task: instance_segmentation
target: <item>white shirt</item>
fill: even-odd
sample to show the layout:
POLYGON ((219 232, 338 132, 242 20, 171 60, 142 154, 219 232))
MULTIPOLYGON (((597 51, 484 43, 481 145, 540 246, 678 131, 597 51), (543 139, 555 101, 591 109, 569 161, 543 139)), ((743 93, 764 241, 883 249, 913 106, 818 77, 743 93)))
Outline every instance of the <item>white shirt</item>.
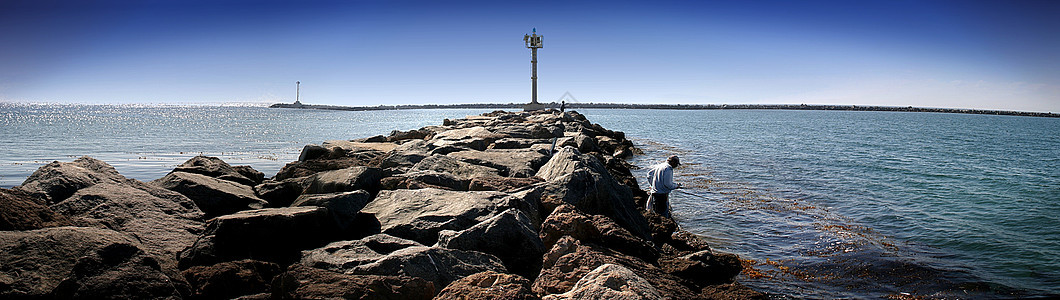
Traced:
POLYGON ((652 193, 669 193, 678 187, 673 181, 673 168, 667 163, 666 162, 652 166, 647 173, 647 181, 650 187, 649 192, 652 193))

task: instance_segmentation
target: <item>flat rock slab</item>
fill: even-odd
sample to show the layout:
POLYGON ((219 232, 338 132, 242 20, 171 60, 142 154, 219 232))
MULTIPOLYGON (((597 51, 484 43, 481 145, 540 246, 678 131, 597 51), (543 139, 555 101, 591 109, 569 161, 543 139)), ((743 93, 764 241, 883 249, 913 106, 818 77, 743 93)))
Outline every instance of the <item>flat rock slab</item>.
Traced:
POLYGON ((451 283, 440 292, 434 299, 439 300, 489 299, 532 300, 540 299, 537 295, 533 293, 530 287, 531 282, 525 278, 517 275, 500 273, 492 271, 487 271, 470 275, 451 283))
POLYGON ((302 251, 300 264, 317 268, 341 272, 347 272, 360 265, 374 262, 397 250, 423 245, 414 241, 399 238, 384 234, 377 234, 357 240, 332 242, 323 247, 315 249, 302 251))
POLYGON ((157 186, 183 194, 195 202, 198 207, 205 213, 207 218, 234 213, 243 210, 266 208, 269 203, 257 197, 252 187, 199 174, 183 172, 172 172, 161 178, 150 182, 157 186))
POLYGON ((477 192, 459 192, 428 188, 415 190, 384 190, 361 211, 375 216, 383 233, 416 241, 426 245, 434 245, 441 230, 464 230, 494 216, 509 207, 511 199, 504 193, 487 191, 477 192))
POLYGON ((427 300, 432 299, 436 291, 434 284, 423 279, 405 276, 356 275, 344 274, 295 264, 274 281, 272 298, 277 299, 362 299, 385 300, 427 300))
POLYGON ((547 154, 533 150, 527 149, 490 149, 485 151, 463 151, 446 154, 448 156, 470 163, 489 167, 501 170, 501 176, 525 178, 533 176, 550 158, 547 154))
POLYGON ((325 208, 312 206, 300 207, 273 208, 245 211, 216 218, 208 222, 206 233, 198 239, 192 247, 181 252, 180 257, 181 269, 197 265, 211 265, 219 262, 250 258, 285 264, 297 261, 301 250, 317 248, 325 244, 340 232, 325 208))
POLYGON ((360 265, 352 269, 347 273, 370 275, 395 275, 417 277, 433 282, 435 286, 446 286, 453 281, 479 272, 492 271, 506 273, 506 269, 497 257, 480 252, 420 246, 406 248, 395 251, 372 263, 360 265))
POLYGON ((308 180, 303 194, 319 194, 345 192, 360 190, 366 190, 372 192, 379 190, 378 181, 383 177, 381 169, 362 166, 356 166, 348 168, 322 172, 313 175, 308 180))
POLYGON ((475 177, 500 176, 501 171, 495 168, 475 164, 463 161, 459 159, 447 156, 439 155, 433 155, 422 159, 411 168, 412 171, 432 171, 451 174, 456 178, 463 180, 470 180, 475 177))

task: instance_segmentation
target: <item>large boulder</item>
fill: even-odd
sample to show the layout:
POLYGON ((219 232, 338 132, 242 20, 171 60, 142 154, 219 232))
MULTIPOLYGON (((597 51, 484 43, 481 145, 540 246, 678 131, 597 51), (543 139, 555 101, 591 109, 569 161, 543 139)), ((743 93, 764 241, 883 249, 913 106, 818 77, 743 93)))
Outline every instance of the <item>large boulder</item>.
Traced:
POLYGON ((296 178, 289 178, 278 181, 272 180, 266 180, 254 187, 255 194, 260 198, 268 202, 271 207, 287 207, 297 199, 302 193, 305 188, 306 182, 309 177, 300 177, 296 178))
POLYGON ((193 173, 181 172, 172 172, 161 178, 154 180, 151 184, 183 194, 192 200, 205 213, 207 218, 234 213, 239 211, 264 208, 268 206, 267 202, 257 197, 252 187, 193 173))
POLYGON ((451 283, 442 290, 433 300, 494 299, 529 300, 535 300, 540 298, 530 289, 531 282, 525 278, 517 275, 500 273, 492 271, 486 271, 467 276, 451 283))
POLYGON ((282 167, 272 179, 278 181, 282 181, 286 179, 296 178, 309 176, 320 172, 343 169, 356 166, 363 166, 368 165, 368 161, 352 157, 342 157, 334 159, 321 159, 302 161, 297 161, 289 163, 282 167))
POLYGON ((44 200, 48 204, 54 203, 63 200, 73 194, 79 189, 88 187, 103 182, 119 184, 129 181, 121 175, 110 165, 102 161, 86 156, 69 163, 63 163, 55 161, 39 168, 16 189, 27 192, 30 196, 44 200))
POLYGON ((468 190, 475 191, 492 191, 511 192, 520 189, 524 187, 543 182, 543 180, 537 177, 522 178, 508 177, 474 177, 468 185, 468 190))
POLYGON ((510 272, 529 278, 534 278, 540 270, 541 256, 547 250, 533 228, 530 220, 519 210, 512 208, 500 214, 462 231, 442 231, 439 236, 438 246, 446 248, 479 251, 499 257, 510 272))
POLYGON ((274 280, 272 298, 277 299, 355 299, 378 300, 425 300, 432 299, 436 291, 434 284, 423 279, 405 276, 350 275, 295 264, 274 280))
POLYGON ((484 127, 478 126, 473 127, 449 130, 437 133, 433 137, 429 142, 436 147, 453 146, 462 146, 477 150, 485 150, 488 145, 499 139, 507 137, 508 136, 493 133, 484 127))
POLYGON ((414 241, 399 238, 384 234, 377 234, 357 240, 331 242, 326 246, 315 249, 302 251, 300 264, 317 268, 341 272, 346 272, 357 266, 374 262, 395 251, 406 248, 423 245, 414 241))
POLYGON ((547 127, 536 124, 524 124, 512 123, 508 120, 504 120, 506 122, 493 126, 489 128, 493 133, 510 138, 535 139, 545 139, 555 137, 559 128, 556 126, 547 127))
POLYGON ((17 230, 31 230, 49 227, 68 226, 72 225, 71 220, 65 216, 56 213, 48 207, 39 202, 40 201, 24 192, 18 190, 0 189, 0 231, 17 230))
POLYGON ((408 276, 422 278, 434 283, 435 286, 446 286, 453 281, 479 272, 490 271, 507 273, 505 268, 499 259, 494 256, 482 252, 419 246, 397 250, 374 262, 357 266, 346 273, 369 275, 391 275, 408 276))
POLYGON ((220 262, 249 258, 285 264, 299 260, 301 250, 317 248, 338 237, 339 231, 327 209, 322 207, 307 206, 303 207, 271 208, 245 211, 212 219, 207 223, 206 232, 189 248, 180 253, 180 265, 182 269, 197 265, 210 265, 220 262))
POLYGON ((380 229, 383 233, 416 241, 430 246, 436 242, 438 233, 442 230, 464 230, 509 208, 511 201, 507 194, 496 192, 457 192, 429 188, 414 190, 384 190, 362 210, 363 213, 374 214, 380 225, 380 229))
POLYGON ((533 144, 550 144, 552 139, 539 139, 517 138, 504 138, 499 140, 495 141, 486 148, 489 149, 526 149, 530 148, 533 144))
POLYGON ((163 267, 175 270, 177 253, 194 242, 203 229, 202 213, 191 200, 175 192, 158 188, 153 189, 153 194, 126 184, 101 183, 80 190, 61 202, 54 204, 51 208, 60 214, 102 224, 111 229, 127 233, 138 239, 142 244, 142 249, 158 258, 163 267))
POLYGON ((458 191, 468 191, 469 181, 465 179, 460 179, 449 173, 433 171, 415 171, 395 176, 384 178, 381 182, 382 189, 408 189, 437 188, 458 191))
POLYGON ((739 259, 736 255, 730 254, 714 253, 709 250, 705 250, 679 257, 668 258, 660 259, 659 264, 662 269, 667 272, 682 278, 688 279, 700 287, 725 283, 731 283, 734 277, 738 275, 742 270, 742 266, 739 259))
POLYGON ((634 235, 605 216, 599 215, 587 215, 578 211, 575 207, 568 204, 563 204, 554 210, 545 220, 542 224, 540 232, 541 239, 546 247, 552 247, 561 237, 570 236, 584 242, 592 242, 623 253, 640 258, 646 261, 653 262, 658 258, 659 254, 650 243, 643 239, 634 235))
POLYGON ((646 299, 667 299, 647 281, 623 266, 612 264, 604 264, 584 275, 567 293, 544 296, 542 300, 589 299, 646 299))
POLYGON ((71 276, 78 258, 95 253, 112 244, 138 245, 139 241, 129 235, 108 229, 81 227, 53 227, 27 231, 0 231, 0 298, 47 298, 54 289, 65 279, 71 276))
POLYGON ((340 229, 344 230, 349 228, 358 213, 371 199, 371 194, 363 190, 325 194, 308 194, 300 196, 297 200, 292 203, 291 207, 306 206, 314 206, 328 208, 328 213, 332 217, 340 229))
POLYGON ((182 299, 181 295, 188 292, 183 280, 167 276, 153 256, 149 256, 134 244, 124 243, 114 243, 78 258, 69 277, 65 278, 52 292, 52 298, 57 299, 182 299))
POLYGON ((492 149, 484 151, 463 151, 446 154, 448 156, 470 163, 489 167, 500 170, 499 176, 524 178, 533 176, 538 169, 546 163, 550 158, 544 153, 528 149, 492 149))
MULTIPOLYGON (((262 179, 256 178, 251 179, 235 168, 219 158, 215 157, 202 156, 200 155, 192 158, 176 167, 172 172, 185 172, 203 175, 219 179, 226 180, 245 185, 252 186, 260 183, 262 179)), ((244 172, 248 172, 249 176, 253 169, 247 170, 244 167, 244 172)), ((250 175, 256 177, 255 175, 250 175)))
POLYGON ((379 190, 379 180, 383 177, 380 169, 371 167, 356 166, 348 168, 323 172, 318 173, 307 179, 304 194, 319 194, 365 190, 373 193, 379 190))
POLYGON ((590 243, 584 243, 570 237, 564 237, 558 241, 543 258, 542 265, 543 269, 533 284, 534 291, 540 294, 558 294, 565 293, 571 290, 577 282, 587 274, 604 264, 613 264, 623 266, 649 282, 665 297, 670 297, 674 299, 687 299, 695 297, 696 293, 688 286, 686 281, 664 271, 658 267, 638 258, 630 256, 590 243))
POLYGON ((221 263, 209 266, 196 266, 182 272, 192 289, 191 298, 206 299, 230 299, 245 295, 251 295, 269 292, 272 279, 282 271, 282 267, 274 263, 246 259, 237 261, 221 263))
POLYGON ((428 150, 428 145, 426 141, 420 140, 414 140, 405 143, 386 153, 377 157, 371 161, 369 165, 383 169, 385 174, 391 175, 404 173, 429 155, 428 150))
MULTIPOLYGON (((554 198, 573 205, 580 210, 590 214, 598 214, 607 216, 624 227, 635 235, 646 238, 650 238, 650 230, 646 219, 638 211, 631 192, 628 187, 616 181, 609 173, 604 165, 596 157, 579 153, 575 148, 563 147, 545 165, 541 167, 536 176, 546 180, 549 184, 543 186, 542 197, 554 198)), ((541 202, 548 202, 543 198, 541 202)))
POLYGON ((500 176, 500 171, 495 168, 465 162, 455 158, 439 155, 433 155, 423 159, 412 167, 410 170, 415 171, 431 171, 447 173, 451 174, 455 177, 462 180, 470 180, 471 178, 483 176, 500 176))

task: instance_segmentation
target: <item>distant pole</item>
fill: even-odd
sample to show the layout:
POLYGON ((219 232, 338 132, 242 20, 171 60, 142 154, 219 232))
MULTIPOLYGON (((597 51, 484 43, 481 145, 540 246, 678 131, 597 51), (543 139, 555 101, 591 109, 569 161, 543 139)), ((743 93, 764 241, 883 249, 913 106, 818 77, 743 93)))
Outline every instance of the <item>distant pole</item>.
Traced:
POLYGON ((300 103, 300 81, 296 81, 296 103, 300 103))
POLYGON ((543 35, 536 35, 536 28, 534 28, 532 35, 524 35, 524 42, 527 48, 530 48, 532 53, 532 74, 531 78, 532 82, 532 102, 523 109, 525 110, 537 110, 544 109, 543 105, 540 105, 537 100, 537 49, 543 47, 543 35))

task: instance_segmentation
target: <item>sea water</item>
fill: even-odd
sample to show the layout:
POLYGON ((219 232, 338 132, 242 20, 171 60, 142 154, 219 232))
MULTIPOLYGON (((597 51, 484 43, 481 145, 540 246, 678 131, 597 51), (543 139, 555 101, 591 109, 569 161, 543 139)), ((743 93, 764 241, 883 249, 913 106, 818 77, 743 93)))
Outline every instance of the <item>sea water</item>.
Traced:
MULTIPOLYGON (((676 180, 686 186, 671 197, 675 217, 683 228, 706 237, 716 250, 740 254, 748 268, 738 280, 763 292, 811 298, 867 298, 917 296, 976 298, 1060 295, 1060 138, 1060 119, 982 115, 876 112, 748 110, 680 111, 667 110, 582 110, 589 119, 609 129, 623 131, 645 152, 631 161, 642 168, 675 154, 685 163, 675 172, 676 180)), ((360 112, 208 106, 31 105, 0 103, 0 187, 16 186, 40 166, 54 160, 70 161, 86 154, 114 165, 123 175, 145 181, 159 178, 187 159, 200 154, 217 156, 234 165, 250 165, 270 176, 297 157, 303 145, 389 134, 390 130, 408 130, 441 123, 443 119, 483 113, 489 110, 409 110, 360 112)))

